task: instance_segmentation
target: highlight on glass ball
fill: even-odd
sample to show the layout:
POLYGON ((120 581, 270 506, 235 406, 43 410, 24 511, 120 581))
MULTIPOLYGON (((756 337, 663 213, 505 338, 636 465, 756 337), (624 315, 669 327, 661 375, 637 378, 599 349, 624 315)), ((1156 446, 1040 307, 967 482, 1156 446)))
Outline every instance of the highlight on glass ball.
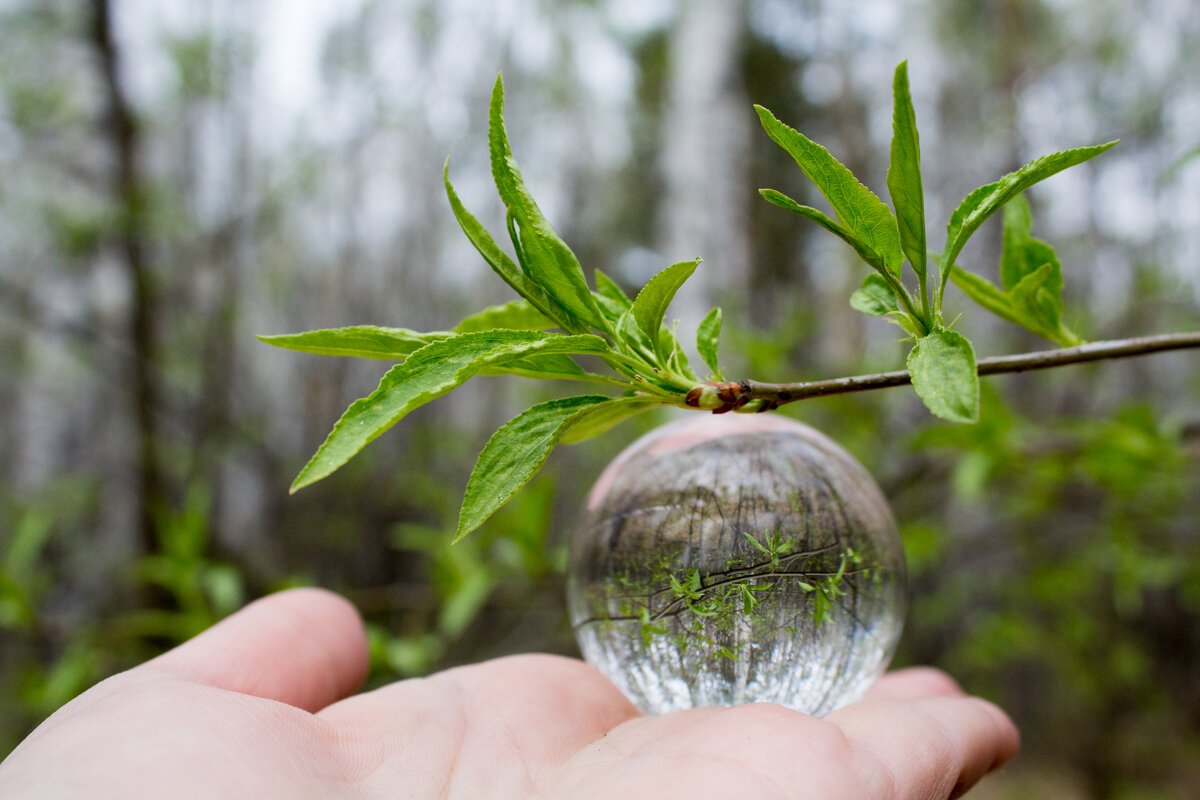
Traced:
POLYGON ((690 419, 658 428, 631 445, 608 466, 592 489, 585 514, 571 536, 567 594, 572 624, 585 658, 617 684, 645 713, 658 714, 693 707, 767 701, 819 716, 859 699, 887 667, 900 636, 906 604, 903 554, 894 518, 881 492, 866 470, 840 446, 810 427, 781 416, 728 414, 690 419))

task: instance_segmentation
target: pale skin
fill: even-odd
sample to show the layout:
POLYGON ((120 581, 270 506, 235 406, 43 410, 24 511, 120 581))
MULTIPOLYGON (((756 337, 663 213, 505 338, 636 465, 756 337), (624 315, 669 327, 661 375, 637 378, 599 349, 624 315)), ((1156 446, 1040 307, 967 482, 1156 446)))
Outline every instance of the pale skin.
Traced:
POLYGON ((7 798, 571 798, 700 797, 930 799, 956 796, 1017 753, 1018 733, 1004 713, 986 701, 965 696, 947 676, 927 668, 903 670, 884 677, 865 700, 818 719, 769 704, 698 709, 655 717, 642 716, 607 679, 578 660, 546 655, 520 655, 465 667, 351 696, 367 671, 367 645, 360 619, 351 605, 332 593, 304 588, 266 597, 169 653, 99 684, 53 715, 0 765, 0 796, 7 798))

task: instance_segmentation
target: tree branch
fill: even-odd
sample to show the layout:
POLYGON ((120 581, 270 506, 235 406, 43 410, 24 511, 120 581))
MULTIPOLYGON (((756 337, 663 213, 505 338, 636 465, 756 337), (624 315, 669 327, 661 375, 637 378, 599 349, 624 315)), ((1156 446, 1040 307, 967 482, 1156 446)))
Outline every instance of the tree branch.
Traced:
MULTIPOLYGON (((1200 331, 1093 342, 1075 347, 988 358, 978 361, 979 376, 1044 369, 1099 360, 1122 358, 1180 349, 1200 348, 1200 331)), ((808 382, 777 384, 746 380, 738 385, 746 402, 760 399, 768 408, 813 397, 864 391, 911 384, 911 377, 907 370, 808 382)))

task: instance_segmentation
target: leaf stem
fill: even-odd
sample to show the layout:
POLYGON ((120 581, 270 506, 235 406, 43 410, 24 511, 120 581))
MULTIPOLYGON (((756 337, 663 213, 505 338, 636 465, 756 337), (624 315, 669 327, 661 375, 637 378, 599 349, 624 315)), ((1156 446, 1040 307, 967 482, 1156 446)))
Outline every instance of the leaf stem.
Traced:
POLYGON ((931 328, 934 323, 934 313, 930 304, 930 300, 927 285, 927 274, 923 272, 919 274, 919 290, 920 300, 925 322, 927 328, 931 328))
POLYGON ((929 333, 931 329, 931 321, 916 311, 912 303, 913 298, 897 277, 885 268, 877 270, 893 289, 893 293, 910 317, 920 323, 924 333, 929 333))
MULTIPOLYGON (((1097 341, 1074 347, 981 359, 977 363, 979 376, 1044 369, 1092 361, 1138 356, 1178 349, 1200 348, 1200 331, 1157 335, 1125 339, 1097 341)), ((911 384, 911 377, 907 370, 807 382, 777 384, 746 380, 739 384, 746 400, 760 400, 771 407, 813 397, 849 393, 911 384)))

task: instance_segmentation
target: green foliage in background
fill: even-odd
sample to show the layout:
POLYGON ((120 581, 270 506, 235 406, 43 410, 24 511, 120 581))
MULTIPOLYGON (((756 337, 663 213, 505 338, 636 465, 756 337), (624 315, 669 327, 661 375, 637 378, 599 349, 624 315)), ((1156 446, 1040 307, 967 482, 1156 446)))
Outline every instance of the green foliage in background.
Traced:
POLYGON ((1173 764, 1200 746, 1200 734, 1175 712, 1178 688, 1193 666, 1187 653, 1195 641, 1194 620, 1200 612, 1200 565, 1194 557, 1200 488, 1195 449, 1179 427, 1162 423, 1144 406, 1129 406, 1110 419, 1035 420, 1005 406, 994 392, 985 392, 985 422, 971 428, 930 426, 912 436, 916 451, 951 466, 953 493, 946 506, 932 506, 929 514, 911 516, 904 530, 914 601, 903 653, 918 661, 935 653, 950 670, 1012 711, 1027 726, 1027 748, 1066 748, 1088 776, 1090 796, 1131 796, 1142 782, 1123 782, 1117 776, 1141 773, 1152 783, 1169 775, 1173 764), (989 573, 967 568, 980 560, 1005 566, 989 573), (946 519, 962 520, 966 529, 954 529, 946 519))

